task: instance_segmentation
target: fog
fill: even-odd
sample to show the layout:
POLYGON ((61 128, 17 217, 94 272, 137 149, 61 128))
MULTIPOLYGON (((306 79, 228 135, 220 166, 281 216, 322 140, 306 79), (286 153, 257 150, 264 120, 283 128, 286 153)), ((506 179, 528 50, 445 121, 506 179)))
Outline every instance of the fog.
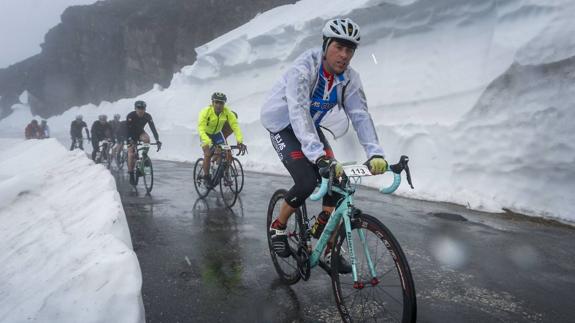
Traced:
POLYGON ((0 3, 0 46, 2 49, 0 52, 0 68, 4 68, 41 52, 40 44, 44 41, 44 36, 48 30, 56 25, 60 22, 60 14, 69 6, 90 4, 96 2, 96 0, 2 0, 0 3))

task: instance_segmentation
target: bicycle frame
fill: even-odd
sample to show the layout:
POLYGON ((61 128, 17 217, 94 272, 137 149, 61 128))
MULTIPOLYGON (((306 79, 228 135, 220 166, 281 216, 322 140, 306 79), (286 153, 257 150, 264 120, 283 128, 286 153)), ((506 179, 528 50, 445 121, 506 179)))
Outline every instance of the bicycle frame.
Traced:
MULTIPOLYGON (((351 215, 353 208, 353 195, 355 191, 348 182, 348 187, 344 190, 338 187, 332 187, 332 191, 343 195, 344 196, 338 207, 333 211, 310 257, 310 267, 313 268, 319 264, 319 260, 327 245, 333 233, 338 227, 341 219, 343 219, 347 239, 347 245, 350 257, 354 282, 357 281, 357 273, 355 251, 351 235, 351 215)), ((364 233, 360 229, 359 234, 363 245, 363 249, 368 263, 372 278, 376 278, 377 274, 370 255, 365 239, 364 233)), ((311 200, 316 200, 322 197, 314 196, 311 200)))
MULTIPOLYGON (((332 213, 310 257, 310 267, 312 268, 318 265, 321 254, 323 253, 333 233, 338 227, 341 220, 343 218, 348 250, 350 257, 354 282, 358 282, 357 271, 357 261, 351 233, 351 214, 354 209, 353 196, 355 192, 355 187, 361 182, 355 177, 350 177, 344 176, 342 188, 330 185, 333 174, 333 170, 331 170, 329 179, 323 178, 319 189, 317 193, 311 195, 310 199, 316 201, 320 199, 329 191, 341 194, 343 197, 340 203, 332 213)), ((393 173, 394 179, 392 184, 388 187, 381 188, 379 191, 385 194, 391 194, 400 186, 401 180, 400 174, 404 170, 406 171, 408 183, 413 189, 409 168, 407 164, 410 159, 406 156, 401 156, 400 161, 396 164, 389 167, 393 173)), ((359 237, 367 260, 372 279, 377 279, 377 273, 367 246, 363 230, 358 230, 359 237)))

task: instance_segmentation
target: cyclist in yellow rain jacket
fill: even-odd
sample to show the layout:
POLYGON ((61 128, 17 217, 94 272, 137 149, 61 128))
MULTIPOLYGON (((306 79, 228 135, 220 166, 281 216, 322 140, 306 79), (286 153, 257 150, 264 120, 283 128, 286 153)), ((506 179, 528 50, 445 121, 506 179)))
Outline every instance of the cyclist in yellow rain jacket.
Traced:
MULTIPOLYGON (((212 155, 211 148, 212 144, 226 144, 228 136, 233 132, 236 138, 237 144, 240 151, 244 151, 246 147, 243 143, 243 136, 237 121, 237 115, 225 105, 227 98, 225 94, 217 92, 212 95, 212 104, 201 110, 198 119, 198 133, 200 137, 205 161, 209 161, 212 155)), ((204 162, 203 168, 205 179, 209 179, 209 167, 210 163, 204 162)), ((228 152, 226 157, 229 163, 232 159, 231 152, 228 152)))

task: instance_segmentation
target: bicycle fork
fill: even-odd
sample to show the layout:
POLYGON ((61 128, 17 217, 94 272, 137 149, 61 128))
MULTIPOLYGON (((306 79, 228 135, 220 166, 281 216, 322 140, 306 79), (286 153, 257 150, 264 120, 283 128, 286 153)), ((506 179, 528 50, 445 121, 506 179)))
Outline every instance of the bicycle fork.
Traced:
MULTIPOLYGON (((350 203, 347 208, 345 216, 342 211, 337 210, 333 212, 322 234, 319 239, 317 244, 311 256, 311 266, 313 267, 318 264, 321 253, 325 249, 332 234, 335 230, 340 219, 342 216, 344 225, 348 251, 351 263, 353 279, 354 285, 353 284, 354 289, 364 289, 366 282, 359 280, 357 266, 357 259, 353 241, 351 224, 351 220, 354 208, 350 203)), ((376 271, 369 249, 363 229, 357 229, 364 255, 367 261, 371 278, 369 282, 370 286, 376 286, 379 282, 376 271)))

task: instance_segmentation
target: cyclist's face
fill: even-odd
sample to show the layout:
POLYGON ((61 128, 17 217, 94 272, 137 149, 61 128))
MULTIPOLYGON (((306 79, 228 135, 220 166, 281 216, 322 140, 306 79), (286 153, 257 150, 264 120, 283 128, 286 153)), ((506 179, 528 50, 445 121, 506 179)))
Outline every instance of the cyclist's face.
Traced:
POLYGON ((142 109, 136 108, 137 115, 140 117, 143 117, 145 113, 145 109, 142 109))
POLYGON ((324 62, 327 70, 332 73, 339 74, 344 72, 348 66, 354 54, 355 50, 351 48, 347 47, 336 41, 332 41, 329 45, 326 52, 324 62))
POLYGON ((224 104, 226 104, 222 101, 213 100, 212 103, 214 107, 214 110, 216 114, 220 114, 223 110, 224 108, 224 104))

